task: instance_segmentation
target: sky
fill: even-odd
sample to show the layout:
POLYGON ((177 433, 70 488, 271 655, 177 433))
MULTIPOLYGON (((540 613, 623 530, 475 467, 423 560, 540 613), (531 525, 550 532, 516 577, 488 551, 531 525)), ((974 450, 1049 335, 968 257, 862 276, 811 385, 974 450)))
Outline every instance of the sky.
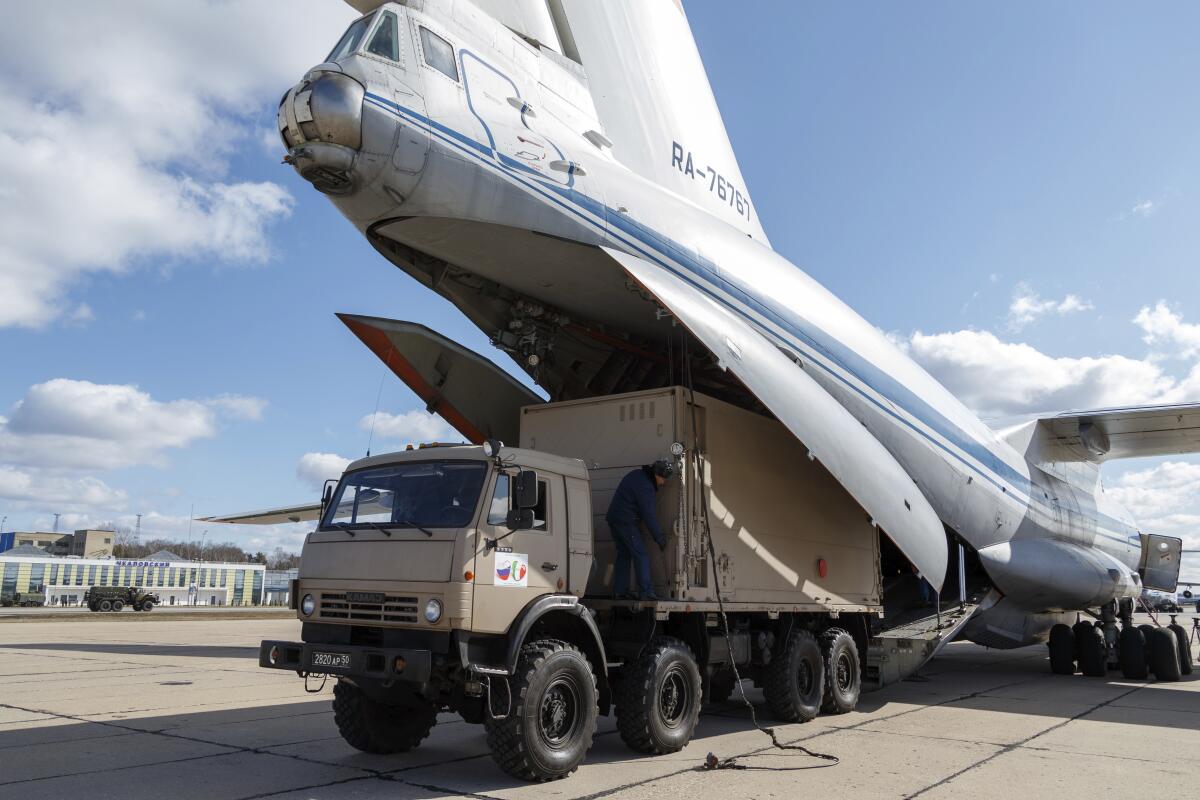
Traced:
MULTIPOLYGON (((59 527, 130 524, 141 513, 143 536, 206 537, 256 549, 299 548, 304 526, 238 527, 191 522, 192 517, 317 500, 320 483, 352 458, 451 433, 334 318, 341 311, 418 321, 512 367, 458 311, 384 262, 330 204, 284 164, 273 120, 278 97, 331 48, 354 13, 338 0, 296 0, 283 7, 265 2, 128 2, 77 5, 67 26, 59 8, 14 5, 0 31, 0 521, 4 530, 59 527)), ((727 3, 690 0, 684 4, 745 179, 772 245, 890 336, 985 418, 1117 405, 1200 400, 1200 104, 1195 103, 1200 8, 1193 4, 751 2, 732 14, 727 3)), ((1200 548, 1200 458, 1173 457, 1106 464, 1104 485, 1139 517, 1145 530, 1178 535, 1200 548)))

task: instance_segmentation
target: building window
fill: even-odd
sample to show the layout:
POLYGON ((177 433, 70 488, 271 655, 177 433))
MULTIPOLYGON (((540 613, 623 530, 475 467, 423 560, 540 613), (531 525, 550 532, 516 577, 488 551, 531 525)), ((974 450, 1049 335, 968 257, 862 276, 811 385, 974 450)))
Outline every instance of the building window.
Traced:
POLYGON ((2 583, 0 586, 0 594, 11 596, 16 592, 16 588, 17 574, 19 565, 15 562, 9 562, 4 565, 4 569, 2 583))
POLYGON ((50 574, 50 585, 57 585, 58 581, 60 565, 56 564, 52 564, 50 574))
POLYGON ((111 566, 106 565, 101 568, 101 577, 100 581, 102 585, 110 585, 111 571, 111 566))
POLYGON ((253 582, 251 603, 258 604, 262 601, 262 591, 264 572, 263 570, 254 570, 253 575, 253 582))
POLYGON ((244 583, 245 574, 246 570, 242 569, 238 569, 235 573, 234 593, 234 597, 233 601, 235 605, 240 605, 243 599, 244 583))
POLYGON ((219 572, 220 587, 225 588, 227 585, 227 570, 222 569, 219 572))
POLYGON ((96 574, 98 569, 97 565, 89 565, 88 569, 87 580, 88 585, 95 585, 96 574))
POLYGON ((83 585, 84 570, 83 565, 74 565, 74 585, 79 586, 83 585))

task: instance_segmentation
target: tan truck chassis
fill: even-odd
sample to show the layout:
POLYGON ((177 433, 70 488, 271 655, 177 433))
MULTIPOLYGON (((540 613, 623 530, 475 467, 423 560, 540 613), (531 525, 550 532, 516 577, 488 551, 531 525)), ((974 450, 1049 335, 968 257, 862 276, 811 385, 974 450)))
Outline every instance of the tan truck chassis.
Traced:
POLYGON ((502 769, 523 779, 546 780, 570 774, 587 755, 598 715, 615 711, 622 740, 638 753, 679 751, 691 738, 702 702, 726 700, 736 688, 735 675, 761 687, 772 715, 790 722, 853 709, 863 685, 865 662, 888 662, 887 649, 871 651, 881 614, 880 536, 866 513, 777 421, 723 402, 675 388, 523 408, 520 448, 438 445, 351 463, 327 505, 322 523, 307 539, 293 599, 303 625, 302 642, 263 641, 261 666, 336 677, 334 711, 341 734, 358 749, 382 754, 412 749, 429 733, 441 709, 486 726, 493 755, 502 769), (614 548, 603 515, 622 476, 658 458, 674 458, 679 475, 658 492, 658 517, 669 537, 665 553, 648 545, 658 602, 611 600, 614 548), (403 510, 446 484, 459 491, 437 518, 403 510))

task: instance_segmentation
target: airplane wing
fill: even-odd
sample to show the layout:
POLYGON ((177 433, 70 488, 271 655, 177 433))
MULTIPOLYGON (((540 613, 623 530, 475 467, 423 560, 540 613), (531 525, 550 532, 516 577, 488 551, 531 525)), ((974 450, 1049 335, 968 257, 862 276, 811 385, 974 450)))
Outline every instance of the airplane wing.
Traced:
POLYGON ((931 584, 940 589, 947 570, 948 550, 943 526, 935 511, 902 466, 851 414, 802 369, 741 318, 663 268, 620 251, 604 248, 636 281, 652 294, 735 375, 809 450, 873 518, 931 584))
POLYGON ((427 411, 438 414, 470 441, 478 444, 489 438, 514 443, 519 441, 520 407, 545 402, 539 396, 487 359, 417 323, 338 313, 339 319, 426 403, 427 411))
POLYGON ((1084 461, 1099 463, 1114 459, 1194 453, 1200 452, 1200 403, 1118 408, 1061 413, 1039 419, 1043 446, 1048 447, 1057 460, 1084 461))
POLYGON ((281 507, 237 514, 202 517, 197 521, 220 523, 237 524, 269 525, 293 522, 312 521, 319 518, 321 505, 317 503, 281 507))

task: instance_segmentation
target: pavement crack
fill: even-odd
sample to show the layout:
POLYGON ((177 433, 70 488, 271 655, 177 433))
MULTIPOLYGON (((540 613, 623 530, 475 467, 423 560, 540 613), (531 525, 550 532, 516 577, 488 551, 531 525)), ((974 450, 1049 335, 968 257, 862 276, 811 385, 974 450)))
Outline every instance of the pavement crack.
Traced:
POLYGON ((1005 754, 1021 748, 1029 743, 1042 736, 1057 730, 1067 725, 1144 688, 1146 684, 1142 684, 1134 687, 1120 694, 1108 699, 1021 740, 1005 746, 993 753, 905 797, 905 800, 910 800, 948 783, 964 774, 988 763, 1005 754))

